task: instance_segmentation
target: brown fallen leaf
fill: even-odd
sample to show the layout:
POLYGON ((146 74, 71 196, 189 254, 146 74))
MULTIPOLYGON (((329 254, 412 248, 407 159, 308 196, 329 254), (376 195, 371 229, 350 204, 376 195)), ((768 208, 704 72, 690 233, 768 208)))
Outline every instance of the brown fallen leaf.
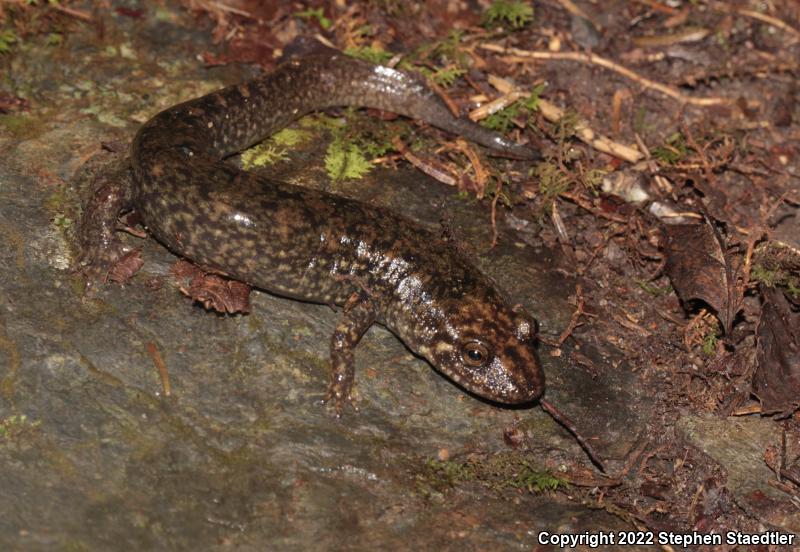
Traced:
POLYGON ((209 273, 187 261, 181 260, 172 267, 171 272, 178 282, 181 293, 200 303, 208 310, 214 310, 221 313, 246 313, 250 312, 249 297, 251 287, 244 283, 215 274, 209 273))
POLYGON ((666 261, 665 268, 674 288, 684 303, 697 299, 703 301, 713 308, 723 327, 725 334, 729 334, 734 320, 741 308, 742 298, 742 290, 737 281, 737 271, 732 265, 721 237, 708 222, 701 224, 688 224, 670 225, 666 227, 667 240, 665 246, 666 261))
POLYGON ((137 271, 143 266, 144 262, 141 256, 141 250, 137 249, 128 252, 111 266, 106 276, 106 280, 121 284, 123 284, 130 280, 137 271))
POLYGON ((787 417, 800 407, 800 312, 794 309, 781 290, 762 286, 762 294, 764 298, 761 315, 757 329, 757 365, 752 384, 752 392, 761 401, 763 415, 779 413, 781 417, 787 417))
POLYGON ((29 108, 29 102, 25 99, 15 95, 3 92, 0 92, 0 114, 5 114, 20 111, 27 111, 29 108))

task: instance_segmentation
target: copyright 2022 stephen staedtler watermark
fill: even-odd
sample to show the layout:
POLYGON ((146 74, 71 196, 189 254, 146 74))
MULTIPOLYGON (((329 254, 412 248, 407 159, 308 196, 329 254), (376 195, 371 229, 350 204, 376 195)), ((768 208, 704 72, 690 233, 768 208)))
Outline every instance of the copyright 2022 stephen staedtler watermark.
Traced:
POLYGON ((736 531, 729 531, 721 533, 709 533, 689 532, 685 533, 661 531, 588 531, 577 533, 558 533, 542 531, 538 535, 538 543, 542 545, 549 545, 561 548, 573 548, 579 546, 594 548, 614 546, 668 545, 685 548, 706 545, 795 545, 798 541, 796 534, 775 531, 769 531, 758 533, 747 533, 736 531))

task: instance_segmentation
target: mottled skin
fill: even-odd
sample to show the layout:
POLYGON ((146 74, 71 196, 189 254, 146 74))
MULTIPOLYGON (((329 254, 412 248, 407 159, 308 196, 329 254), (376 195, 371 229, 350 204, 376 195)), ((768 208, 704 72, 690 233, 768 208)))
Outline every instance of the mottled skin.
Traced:
POLYGON ((534 321, 508 304, 490 282, 455 249, 414 222, 387 210, 323 192, 273 181, 239 170, 222 159, 251 145, 310 111, 343 105, 373 107, 420 119, 511 156, 533 159, 537 154, 469 121, 453 117, 440 99, 418 80, 404 73, 339 55, 326 53, 286 62, 269 75, 166 109, 144 124, 133 141, 130 170, 124 168, 113 177, 130 183, 116 187, 105 181, 86 209, 82 230, 86 262, 103 270, 126 253, 113 229, 119 211, 134 208, 154 236, 175 253, 207 268, 284 297, 345 306, 331 341, 332 382, 328 392, 338 408, 350 399, 354 375, 353 350, 373 321, 387 326, 411 349, 470 392, 494 401, 511 404, 533 401, 543 393, 544 379, 533 350, 534 321))

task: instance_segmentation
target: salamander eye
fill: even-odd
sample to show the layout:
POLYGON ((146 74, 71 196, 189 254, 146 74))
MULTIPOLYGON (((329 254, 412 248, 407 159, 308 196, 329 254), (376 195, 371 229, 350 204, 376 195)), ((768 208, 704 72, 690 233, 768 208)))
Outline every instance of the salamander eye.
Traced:
POLYGON ((465 343, 462 347, 462 360, 468 365, 477 367, 485 364, 489 357, 488 349, 481 343, 477 341, 472 341, 465 343))

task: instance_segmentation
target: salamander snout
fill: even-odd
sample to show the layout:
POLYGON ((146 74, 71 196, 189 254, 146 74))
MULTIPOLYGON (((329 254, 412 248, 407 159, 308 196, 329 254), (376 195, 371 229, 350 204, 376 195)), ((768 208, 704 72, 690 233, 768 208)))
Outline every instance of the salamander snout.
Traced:
POLYGON ((504 404, 517 404, 531 402, 540 397, 544 390, 544 375, 534 351, 535 323, 529 316, 500 302, 489 302, 485 300, 472 302, 468 300, 454 309, 437 335, 435 342, 426 347, 425 356, 443 373, 468 390, 484 398, 504 404))

